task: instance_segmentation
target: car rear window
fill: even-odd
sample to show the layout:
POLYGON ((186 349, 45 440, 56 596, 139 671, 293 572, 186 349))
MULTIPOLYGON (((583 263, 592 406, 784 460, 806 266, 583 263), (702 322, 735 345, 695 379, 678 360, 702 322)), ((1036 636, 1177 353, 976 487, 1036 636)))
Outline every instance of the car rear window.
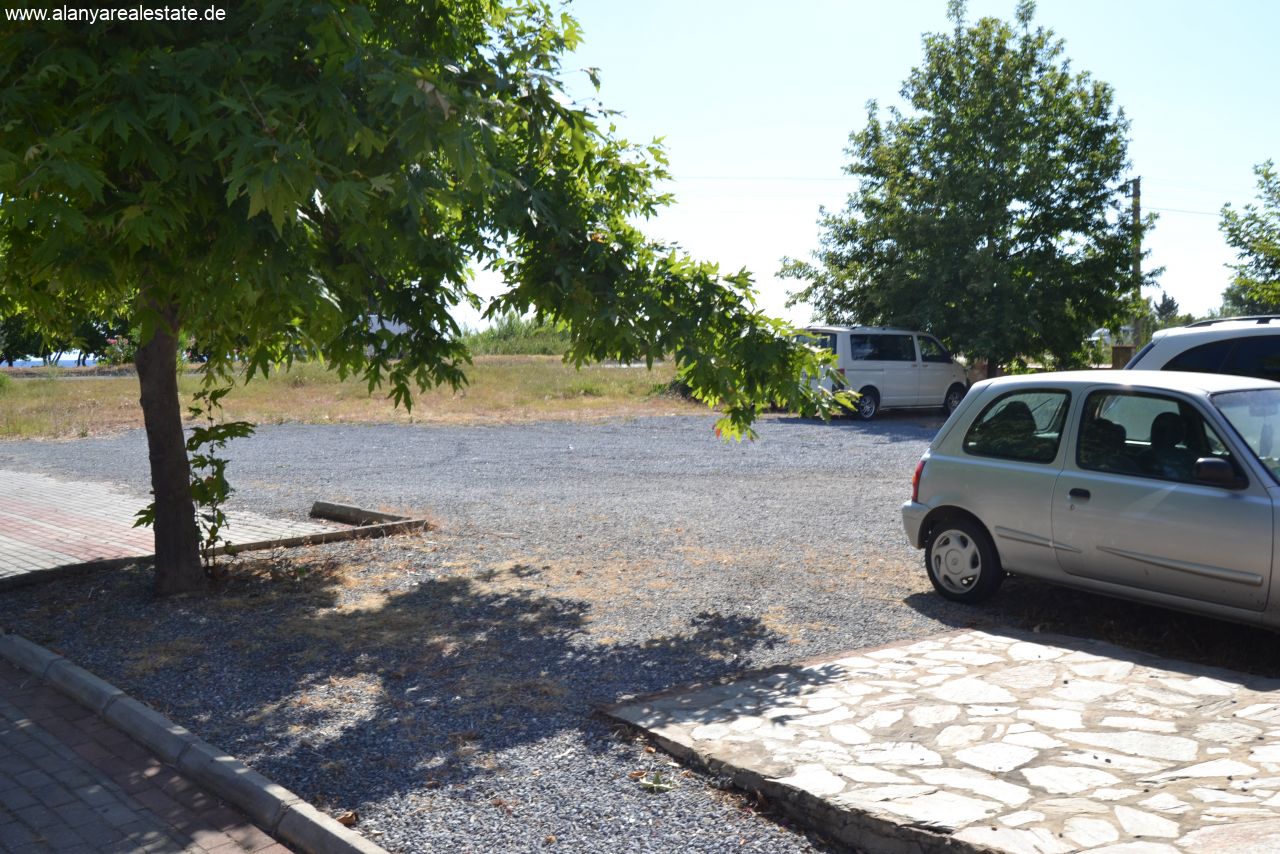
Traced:
POLYGON ((1056 458, 1070 399, 1069 393, 1063 390, 1036 389, 1009 393, 993 401, 972 424, 962 441, 965 452, 973 455, 1037 463, 1050 463, 1056 458))

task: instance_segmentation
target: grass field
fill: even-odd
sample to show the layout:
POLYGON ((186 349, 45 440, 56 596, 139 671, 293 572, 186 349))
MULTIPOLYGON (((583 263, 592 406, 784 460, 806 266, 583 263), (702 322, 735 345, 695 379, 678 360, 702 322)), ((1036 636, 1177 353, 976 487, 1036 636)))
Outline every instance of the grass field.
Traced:
MULTIPOLYGON (((395 408, 382 390, 369 395, 366 385, 357 379, 343 381, 317 364, 302 364, 238 387, 223 400, 225 418, 264 424, 292 422, 405 423, 507 423, 546 419, 580 419, 706 412, 704 407, 661 392, 674 375, 671 365, 658 365, 651 371, 638 367, 592 366, 577 370, 553 356, 478 356, 468 372, 470 384, 457 392, 443 387, 416 394, 412 412, 395 408)), ((25 379, 13 374, 0 381, 0 438, 72 438, 142 427, 137 377, 116 376, 75 379, 60 378, 46 371, 31 371, 25 379)), ((195 374, 179 379, 185 405, 200 383, 195 374)))

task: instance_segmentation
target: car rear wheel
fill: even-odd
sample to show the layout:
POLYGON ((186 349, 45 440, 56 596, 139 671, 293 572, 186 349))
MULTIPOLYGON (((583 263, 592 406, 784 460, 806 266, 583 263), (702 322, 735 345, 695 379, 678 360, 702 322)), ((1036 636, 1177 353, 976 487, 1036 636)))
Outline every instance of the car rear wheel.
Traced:
POLYGON ((952 385, 948 390, 943 402, 943 410, 948 416, 958 408, 966 393, 965 387, 957 383, 952 385))
POLYGON ((870 420, 877 414, 879 407, 879 399, 878 394, 874 388, 869 387, 865 387, 859 391, 859 397, 856 403, 856 414, 862 420, 870 420))
POLYGON ((973 604, 986 600, 998 590, 1004 578, 1004 572, 994 545, 985 530, 977 523, 968 519, 955 519, 942 522, 931 532, 925 552, 926 569, 931 582, 939 594, 952 601, 973 604))

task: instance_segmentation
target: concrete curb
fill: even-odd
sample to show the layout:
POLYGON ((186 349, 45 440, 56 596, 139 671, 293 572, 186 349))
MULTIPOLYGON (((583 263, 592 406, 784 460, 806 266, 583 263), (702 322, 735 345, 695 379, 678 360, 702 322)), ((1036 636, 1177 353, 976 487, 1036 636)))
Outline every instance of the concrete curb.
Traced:
POLYGON ((252 820, 271 835, 307 854, 388 854, 384 849, 325 815, 289 791, 115 687, 56 653, 14 634, 0 633, 0 657, 41 679, 87 707, 154 752, 163 761, 175 766, 191 779, 246 813, 252 820))
MULTIPOLYGON (((367 538, 383 537, 404 533, 417 533, 431 529, 431 523, 424 519, 414 519, 320 502, 316 502, 316 507, 329 507, 355 511, 349 518, 358 518, 366 520, 385 520, 371 524, 367 521, 347 529, 216 547, 214 554, 219 555, 277 548, 288 548, 367 538)), ((154 554, 127 557, 103 559, 31 571, 0 578, 0 591, 61 579, 100 570, 117 569, 132 565, 153 562, 154 554)), ((323 516, 313 508, 312 515, 342 521, 347 521, 337 516, 323 516)))

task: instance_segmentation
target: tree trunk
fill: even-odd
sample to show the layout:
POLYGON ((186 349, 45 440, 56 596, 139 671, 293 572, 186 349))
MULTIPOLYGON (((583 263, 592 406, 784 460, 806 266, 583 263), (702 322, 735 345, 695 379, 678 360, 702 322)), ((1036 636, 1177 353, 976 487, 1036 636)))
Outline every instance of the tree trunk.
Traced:
POLYGON ((150 307, 159 315, 154 336, 138 348, 135 361, 140 383, 141 399, 148 444, 155 513, 154 525, 156 592, 161 596, 201 589, 207 582, 200 556, 200 538, 190 491, 190 467, 182 426, 176 367, 177 343, 177 306, 151 303, 150 307))

